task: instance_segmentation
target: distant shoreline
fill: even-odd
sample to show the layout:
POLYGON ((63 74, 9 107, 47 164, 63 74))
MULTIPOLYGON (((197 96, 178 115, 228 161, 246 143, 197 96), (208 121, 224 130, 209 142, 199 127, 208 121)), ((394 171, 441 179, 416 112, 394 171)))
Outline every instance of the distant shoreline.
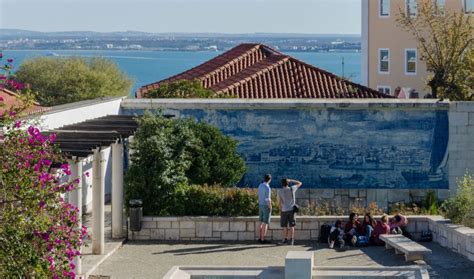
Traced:
MULTIPOLYGON (((51 52, 58 51, 111 51, 134 52, 138 51, 143 52, 176 52, 205 53, 214 52, 218 53, 228 51, 226 50, 216 50, 218 51, 210 50, 179 50, 181 49, 175 50, 164 50, 142 49, 144 50, 136 49, 105 49, 107 48, 101 49, 37 49, 34 48, 30 49, 0 49, 0 51, 47 51, 51 52)), ((360 53, 361 49, 348 50, 332 49, 329 51, 301 50, 278 50, 286 53, 360 53)))

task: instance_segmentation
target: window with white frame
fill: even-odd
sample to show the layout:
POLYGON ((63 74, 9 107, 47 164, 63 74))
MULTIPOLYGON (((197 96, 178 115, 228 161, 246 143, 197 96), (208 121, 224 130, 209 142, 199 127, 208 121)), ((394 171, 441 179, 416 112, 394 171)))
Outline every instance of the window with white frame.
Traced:
POLYGON ((412 75, 416 74, 417 70, 417 50, 415 49, 406 49, 405 52, 405 73, 411 75, 412 75))
POLYGON ((382 17, 386 17, 390 16, 390 0, 379 0, 379 16, 382 17))
POLYGON ((389 73, 390 63, 390 50, 388 49, 379 49, 379 72, 382 73, 389 73))
POLYGON ((417 15, 417 1, 415 0, 405 0, 406 2, 405 1, 406 8, 406 12, 407 16, 414 17, 417 15))
POLYGON ((474 0, 464 0, 464 7, 465 13, 474 13, 474 0))
POLYGON ((389 86, 377 86, 377 88, 378 92, 383 93, 381 94, 391 95, 391 87, 389 86))

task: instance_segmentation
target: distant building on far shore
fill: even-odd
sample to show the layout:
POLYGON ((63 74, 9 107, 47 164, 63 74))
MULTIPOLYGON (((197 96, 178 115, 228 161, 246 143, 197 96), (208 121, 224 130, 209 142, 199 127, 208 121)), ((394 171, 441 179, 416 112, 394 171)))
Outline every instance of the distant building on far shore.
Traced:
POLYGON ((251 99, 276 99, 280 98, 319 99, 352 98, 390 98, 390 97, 373 89, 360 85, 308 64, 280 52, 263 44, 242 44, 196 67, 167 79, 143 86, 136 92, 137 98, 146 98, 148 92, 158 88, 163 84, 183 80, 200 80, 204 88, 208 88, 219 94, 240 98, 251 99))
POLYGON ((425 63, 420 60, 420 54, 417 48, 417 43, 410 33, 404 32, 396 22, 400 9, 416 17, 417 11, 417 5, 424 1, 431 1, 447 10, 457 10, 471 16, 474 12, 474 0, 362 0, 362 68, 361 72, 362 84, 386 94, 394 95, 397 87, 405 97, 416 96, 416 92, 422 97, 430 92, 426 85, 428 74, 425 63))

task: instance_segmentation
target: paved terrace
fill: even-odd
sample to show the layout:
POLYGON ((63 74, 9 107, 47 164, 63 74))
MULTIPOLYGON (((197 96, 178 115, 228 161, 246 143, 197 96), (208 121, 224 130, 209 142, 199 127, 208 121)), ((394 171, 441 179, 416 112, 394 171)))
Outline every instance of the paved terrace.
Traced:
MULTIPOLYGON (((172 266, 178 265, 197 266, 213 265, 218 266, 283 266, 285 257, 288 251, 315 251, 315 266, 404 266, 414 264, 405 262, 403 255, 395 255, 392 250, 387 250, 383 247, 352 248, 341 252, 327 248, 327 245, 316 243, 301 243, 295 246, 259 245, 253 242, 245 244, 221 243, 184 243, 142 242, 128 242, 111 256, 94 271, 93 275, 111 276, 113 278, 162 278, 172 266)), ((427 265, 431 278, 450 278, 473 279, 474 264, 461 256, 451 252, 434 243, 427 243, 426 246, 434 252, 426 258, 427 265)))

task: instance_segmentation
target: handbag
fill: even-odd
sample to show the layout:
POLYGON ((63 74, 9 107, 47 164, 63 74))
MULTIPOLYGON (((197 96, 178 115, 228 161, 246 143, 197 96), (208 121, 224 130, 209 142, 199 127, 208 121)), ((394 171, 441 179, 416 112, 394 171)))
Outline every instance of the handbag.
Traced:
POLYGON ((293 206, 293 211, 294 213, 298 213, 300 209, 298 205, 297 206, 296 201, 293 190, 290 186, 290 188, 292 195, 293 199, 295 203, 293 206))

